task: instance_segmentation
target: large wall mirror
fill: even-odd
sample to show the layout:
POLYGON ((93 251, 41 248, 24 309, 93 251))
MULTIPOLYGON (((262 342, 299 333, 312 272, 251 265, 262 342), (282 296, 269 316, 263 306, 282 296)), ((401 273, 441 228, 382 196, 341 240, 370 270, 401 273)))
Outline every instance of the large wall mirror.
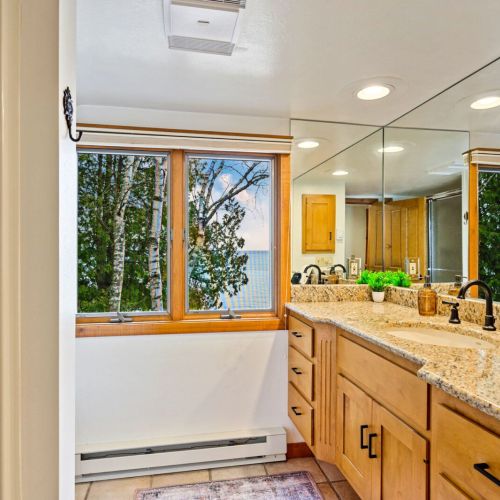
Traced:
POLYGON ((383 144, 382 129, 371 126, 293 120, 291 132, 295 139, 292 160, 293 185, 292 190, 292 270, 296 273, 302 273, 302 282, 308 279, 309 272, 303 273, 310 265, 318 266, 328 276, 337 277, 336 282, 353 281, 363 268, 375 261, 375 233, 369 229, 376 224, 376 218, 380 216, 382 204, 382 150, 383 144), (337 272, 330 273, 333 267, 337 272), (371 241, 369 233, 373 233, 371 241), (350 260, 354 264, 349 267, 350 260))
POLYGON ((292 158, 293 191, 292 200, 292 269, 304 283, 309 273, 303 273, 308 265, 318 266, 327 274, 337 264, 343 282, 353 281, 361 269, 402 269, 409 273, 416 285, 429 273, 432 282, 447 284, 459 280, 483 279, 493 289, 495 300, 500 301, 500 261, 498 255, 500 242, 500 59, 461 81, 385 127, 296 120, 291 120, 291 134, 295 137, 292 158))
POLYGON ((500 300, 500 175, 500 61, 496 61, 450 88, 384 128, 385 259, 385 267, 399 266, 405 261, 415 259, 419 264, 420 274, 429 273, 433 282, 449 282, 459 275, 462 280, 483 279, 493 289, 495 300, 500 300), (425 241, 425 245, 416 248, 414 241, 425 241))

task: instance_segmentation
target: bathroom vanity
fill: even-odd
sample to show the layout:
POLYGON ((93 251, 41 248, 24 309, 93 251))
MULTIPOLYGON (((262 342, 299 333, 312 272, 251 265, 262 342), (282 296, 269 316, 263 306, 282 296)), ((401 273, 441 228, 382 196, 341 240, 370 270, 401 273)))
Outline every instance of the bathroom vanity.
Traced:
POLYGON ((432 499, 500 498, 500 390, 498 364, 500 348, 497 332, 484 332, 480 326, 469 323, 449 325, 445 316, 422 318, 415 309, 392 303, 375 304, 366 300, 339 302, 288 303, 287 314, 289 337, 289 416, 316 457, 337 465, 362 499, 385 498, 432 499), (397 334, 414 330, 419 334, 423 328, 441 335, 438 342, 428 338, 423 342, 397 334))

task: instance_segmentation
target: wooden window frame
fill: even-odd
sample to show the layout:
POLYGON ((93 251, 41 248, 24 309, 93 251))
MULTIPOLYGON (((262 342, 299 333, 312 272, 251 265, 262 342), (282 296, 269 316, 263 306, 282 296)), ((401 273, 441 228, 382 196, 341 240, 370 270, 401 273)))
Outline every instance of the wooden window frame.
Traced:
POLYGON ((186 150, 159 148, 112 147, 83 145, 78 150, 129 151, 155 152, 169 154, 170 203, 170 228, 172 236, 169 267, 170 283, 177 283, 175 287, 169 286, 169 299, 170 311, 166 313, 127 313, 134 321, 126 323, 109 323, 110 315, 76 315, 76 337, 87 337, 197 333, 280 330, 285 328, 285 304, 290 298, 290 154, 279 154, 244 152, 186 150), (243 312, 240 319, 220 319, 220 313, 188 312, 186 301, 186 258, 184 238, 184 231, 187 226, 185 205, 187 200, 185 160, 187 154, 229 155, 233 157, 264 157, 273 159, 274 177, 274 270, 274 310, 265 312, 243 312))

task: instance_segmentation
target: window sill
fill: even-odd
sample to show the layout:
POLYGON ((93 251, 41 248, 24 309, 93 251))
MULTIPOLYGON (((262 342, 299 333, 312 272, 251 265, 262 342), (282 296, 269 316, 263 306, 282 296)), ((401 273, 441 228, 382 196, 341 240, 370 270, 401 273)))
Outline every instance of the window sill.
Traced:
POLYGON ((183 334, 190 333, 195 334, 225 332, 260 331, 281 330, 285 328, 284 320, 275 316, 273 317, 248 318, 225 320, 216 318, 212 320, 204 319, 192 319, 173 321, 140 321, 129 323, 111 323, 107 322, 103 323, 94 322, 90 323, 76 323, 76 337, 94 337, 117 336, 146 335, 175 334, 183 334))

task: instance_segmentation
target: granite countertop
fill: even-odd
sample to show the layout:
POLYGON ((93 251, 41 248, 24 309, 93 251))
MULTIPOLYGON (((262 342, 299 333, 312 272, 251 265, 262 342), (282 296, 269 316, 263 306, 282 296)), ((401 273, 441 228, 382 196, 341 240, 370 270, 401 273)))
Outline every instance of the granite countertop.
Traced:
POLYGON ((417 373, 418 377, 430 384, 482 411, 500 420, 500 332, 485 332, 479 325, 463 322, 459 325, 450 325, 446 316, 421 317, 416 309, 386 302, 380 304, 367 301, 345 302, 295 302, 286 304, 288 309, 314 322, 331 323, 395 354, 421 365, 417 373), (417 326, 417 324, 475 337, 493 344, 493 348, 486 349, 476 348, 462 348, 430 345, 400 338, 387 332, 387 328, 417 326))

